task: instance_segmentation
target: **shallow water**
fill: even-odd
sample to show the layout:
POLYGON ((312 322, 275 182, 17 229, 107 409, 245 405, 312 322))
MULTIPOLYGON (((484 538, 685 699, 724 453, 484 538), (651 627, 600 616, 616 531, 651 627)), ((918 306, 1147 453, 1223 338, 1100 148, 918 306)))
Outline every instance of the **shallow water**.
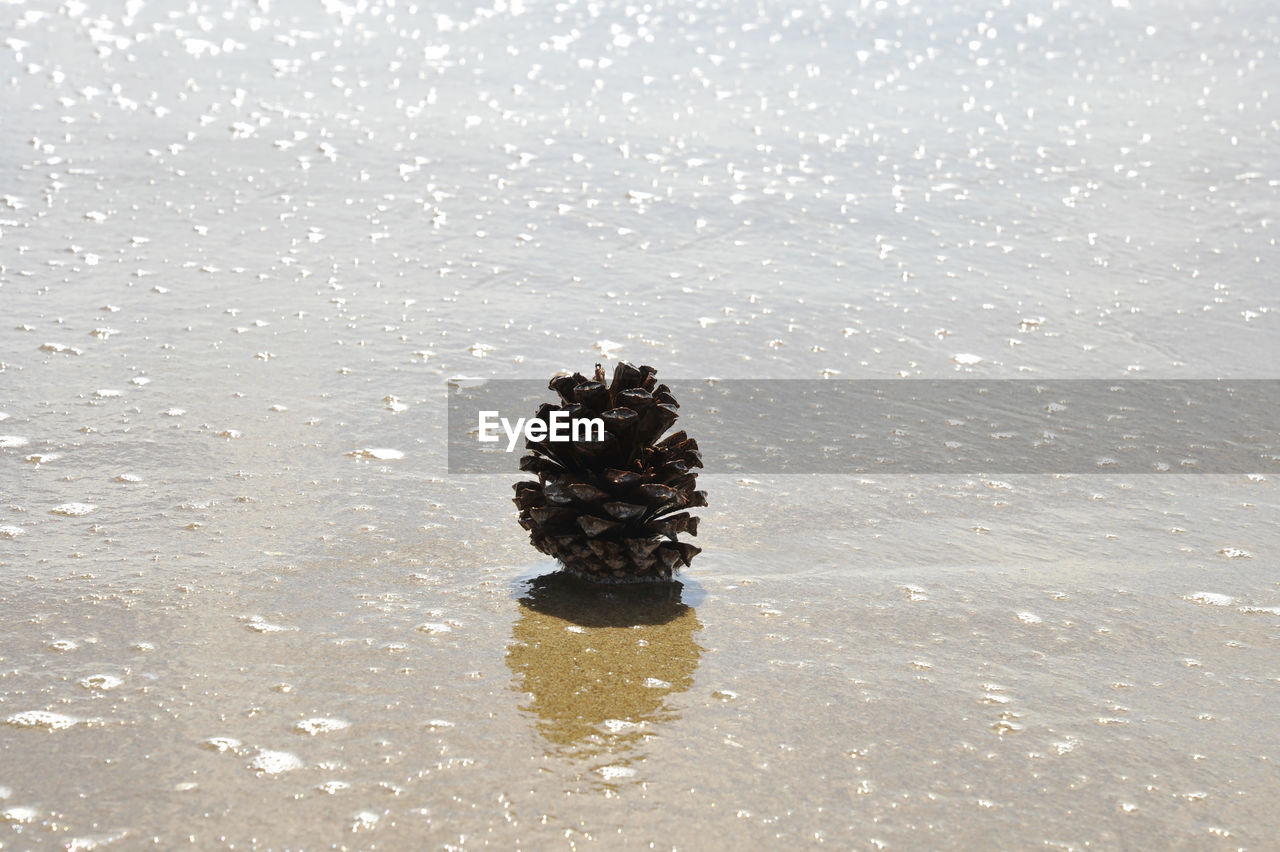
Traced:
POLYGON ((856 848, 1122 847, 1265 848, 1276 833, 1280 611, 1274 474, 806 475, 707 472, 699 555, 678 589, 563 589, 514 521, 509 475, 450 476, 445 460, 447 378, 535 378, 625 357, 675 379, 1275 378, 1276 60, 1280 23, 1267 3, 861 4, 560 4, 240 3, 67 2, 0 5, 0 163, 0 606, 0 847, 394 848, 751 847, 780 842, 856 848))

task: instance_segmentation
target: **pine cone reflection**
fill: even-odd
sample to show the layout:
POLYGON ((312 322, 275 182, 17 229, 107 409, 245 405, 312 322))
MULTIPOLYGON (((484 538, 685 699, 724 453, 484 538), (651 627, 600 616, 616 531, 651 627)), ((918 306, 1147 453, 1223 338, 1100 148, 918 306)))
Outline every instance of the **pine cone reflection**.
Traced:
POLYGON ((681 601, 682 583, 601 587, 562 573, 536 578, 523 598, 506 659, 516 681, 513 687, 531 696, 523 708, 536 714, 539 731, 555 746, 587 755, 640 741, 653 724, 675 718, 679 713, 667 703, 670 696, 690 688, 702 649, 693 638, 701 627, 694 609, 681 601))

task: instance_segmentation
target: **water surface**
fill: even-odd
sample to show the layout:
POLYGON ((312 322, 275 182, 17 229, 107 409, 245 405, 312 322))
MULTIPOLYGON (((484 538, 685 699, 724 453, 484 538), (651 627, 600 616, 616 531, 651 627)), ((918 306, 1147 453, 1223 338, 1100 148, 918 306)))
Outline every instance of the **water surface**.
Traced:
POLYGON ((1271 474, 989 473, 827 476, 708 472, 698 560, 667 593, 563 588, 515 525, 509 475, 449 476, 446 465, 446 380, 456 377, 536 379, 625 357, 675 379, 1273 379, 1280 343, 1275 302, 1277 15, 1266 2, 954 4, 692 3, 189 3, 29 0, 0 6, 0 305, 0 844, 7 847, 388 848, 739 848, 786 844, 868 848, 1110 847, 1265 848, 1276 834, 1280 612, 1276 486, 1271 474))

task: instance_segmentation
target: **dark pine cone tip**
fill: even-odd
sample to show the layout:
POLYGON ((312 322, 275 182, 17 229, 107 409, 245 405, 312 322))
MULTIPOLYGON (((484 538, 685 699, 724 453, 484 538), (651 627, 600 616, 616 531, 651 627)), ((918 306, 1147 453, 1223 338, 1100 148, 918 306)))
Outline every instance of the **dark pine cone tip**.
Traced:
POLYGON ((684 510, 707 506, 705 492, 696 490, 696 469, 703 466, 697 443, 681 430, 662 437, 676 421, 678 405, 667 386, 656 383, 654 367, 618 363, 610 382, 598 363, 591 379, 580 374, 553 378, 548 386, 559 395, 559 404, 543 404, 534 419, 545 422, 551 435, 553 412, 565 411, 573 422, 598 418, 604 429, 583 430, 570 441, 528 440, 520 469, 539 478, 514 484, 520 525, 529 532, 534 548, 557 559, 573 575, 599 582, 668 581, 702 549, 678 539, 680 533, 697 536, 698 518, 684 510))

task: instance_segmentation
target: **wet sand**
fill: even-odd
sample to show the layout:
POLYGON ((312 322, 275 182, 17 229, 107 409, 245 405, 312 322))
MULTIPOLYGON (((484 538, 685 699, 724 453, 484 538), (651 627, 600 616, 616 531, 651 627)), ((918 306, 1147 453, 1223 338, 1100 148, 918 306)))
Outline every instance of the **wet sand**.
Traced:
MULTIPOLYGON (((854 529, 807 525, 780 540, 731 522, 776 507, 802 518, 797 491, 828 504, 844 489, 782 478, 757 492, 711 476, 721 498, 701 556, 680 587, 590 587, 544 579, 549 563, 502 561, 525 547, 513 532, 506 547, 448 544, 419 527, 336 530, 322 557, 303 559, 238 543, 209 553, 185 542, 205 536, 177 527, 169 551, 141 560, 107 555, 124 529, 79 532, 86 552, 13 571, 6 598, 5 681, 6 812, 18 845, 82 836, 215 846, 534 845, 711 846, 827 840, 849 846, 1122 845, 1137 842, 1266 846, 1273 786, 1276 589, 1257 559, 1208 551, 1230 529, 1233 541, 1265 541, 1256 513, 1275 508, 1269 484, 1253 487, 1272 502, 1252 511, 1213 497, 1181 498, 1197 518, 1220 513, 1216 525, 1139 533, 1145 482, 1085 495, 1079 479, 1058 484, 1060 504, 1096 503, 1036 549, 1024 540, 1051 496, 1010 486, 1000 507, 986 488, 965 496, 946 480, 861 486, 859 504, 901 506, 933 490, 939 500, 973 498, 964 520, 938 513, 928 522, 938 536, 973 518, 990 531, 955 530, 951 564, 921 559, 883 508, 854 529), (1154 550, 1135 557, 1134 538, 1154 550)), ((334 525, 356 527, 395 511, 366 505, 334 525)), ((482 507, 505 491, 486 477, 470 496, 482 507)), ((481 532, 485 517, 459 518, 453 530, 481 532)))

